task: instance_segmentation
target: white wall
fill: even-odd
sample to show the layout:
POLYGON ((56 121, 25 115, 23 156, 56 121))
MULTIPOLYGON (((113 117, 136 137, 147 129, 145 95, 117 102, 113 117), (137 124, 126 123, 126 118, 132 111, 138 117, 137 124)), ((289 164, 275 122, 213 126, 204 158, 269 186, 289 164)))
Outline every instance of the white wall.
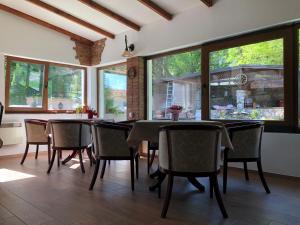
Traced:
MULTIPOLYGON (((14 55, 18 56, 38 59, 71 64, 80 64, 75 58, 75 51, 73 50, 74 42, 71 41, 69 37, 43 27, 2 11, 0 11, 0 26, 1 30, 0 41, 0 101, 4 103, 5 95, 5 91, 4 54, 14 55)), ((5 114, 3 120, 8 121, 22 121, 26 118, 48 119, 53 118, 69 118, 74 117, 74 115, 68 114, 5 114)), ((21 145, 5 146, 0 150, 0 155, 6 155, 20 153, 24 153, 25 143, 21 145)), ((91 77, 91 73, 92 69, 88 68, 88 89, 91 90, 88 95, 89 105, 94 106, 94 101, 91 100, 96 87, 94 86, 95 82, 91 77)), ((24 131, 24 143, 25 141, 25 129, 24 131)))
MULTIPOLYGON (((216 4, 213 7, 209 8, 202 4, 197 8, 186 11, 182 14, 176 15, 172 21, 161 20, 151 24, 142 27, 140 32, 133 31, 127 32, 129 43, 134 43, 136 48, 136 54, 142 56, 150 55, 172 49, 176 49, 203 43, 208 41, 246 32, 283 23, 288 21, 300 19, 300 4, 299 0, 216 0, 216 4)), ((124 33, 116 36, 115 40, 107 40, 105 49, 102 58, 102 64, 105 64, 121 60, 121 54, 124 49, 124 33)))

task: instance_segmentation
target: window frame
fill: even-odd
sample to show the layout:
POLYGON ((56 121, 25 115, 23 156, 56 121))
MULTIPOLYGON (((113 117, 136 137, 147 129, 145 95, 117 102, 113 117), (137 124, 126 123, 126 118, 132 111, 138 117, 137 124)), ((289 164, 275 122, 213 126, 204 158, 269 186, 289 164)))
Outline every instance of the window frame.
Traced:
MULTIPOLYGON (((265 121, 265 132, 300 133, 300 126, 298 123, 298 112, 300 113, 298 101, 300 94, 298 91, 298 80, 299 61, 299 55, 300 47, 299 43, 300 23, 290 23, 284 25, 263 29, 216 40, 186 48, 174 50, 158 54, 147 56, 145 58, 145 64, 147 80, 148 80, 147 67, 147 60, 178 53, 190 51, 197 49, 201 49, 201 72, 202 76, 201 99, 202 105, 201 109, 202 115, 202 120, 210 120, 210 101, 209 70, 209 52, 250 44, 254 44, 260 42, 273 40, 283 38, 284 46, 283 58, 284 66, 284 108, 285 114, 284 121, 265 121)), ((233 122, 236 120, 217 120, 221 122, 233 122)), ((149 111, 149 105, 147 100, 145 112, 149 111)), ((147 82, 145 85, 146 96, 149 94, 147 88, 147 82)))
MULTIPOLYGON (((213 52, 245 45, 253 44, 261 42, 274 40, 279 39, 283 39, 284 53, 283 51, 284 81, 284 121, 274 121, 270 120, 265 122, 267 130, 283 130, 290 131, 294 130, 294 126, 295 114, 296 109, 294 104, 294 100, 293 96, 295 92, 295 85, 294 66, 293 54, 294 38, 293 29, 290 27, 284 27, 280 28, 253 33, 205 44, 202 47, 203 54, 202 63, 202 74, 204 74, 202 82, 203 86, 202 102, 204 103, 203 109, 202 119, 210 119, 210 99, 209 54, 213 52)), ((213 119, 217 121, 228 122, 232 122, 236 120, 223 120, 213 119)))
POLYGON ((78 66, 66 64, 37 60, 25 58, 6 55, 6 64, 5 93, 5 113, 50 113, 75 113, 75 110, 48 110, 48 84, 49 66, 58 66, 62 67, 71 68, 82 69, 84 72, 84 86, 83 84, 84 92, 83 90, 84 105, 87 105, 87 68, 82 66, 78 66), (11 74, 10 73, 11 67, 10 65, 12 61, 44 65, 44 74, 43 95, 42 108, 19 107, 9 107, 10 93, 10 78, 11 74))
POLYGON ((97 89, 96 93, 97 93, 96 99, 97 103, 96 105, 97 109, 96 108, 98 115, 99 113, 99 116, 103 116, 105 115, 100 115, 100 86, 100 70, 104 70, 109 68, 118 66, 122 66, 126 65, 126 75, 124 76, 127 76, 128 69, 127 66, 127 62, 119 62, 121 63, 110 64, 105 66, 99 67, 97 67, 96 72, 96 79, 97 85, 96 89, 97 89))
MULTIPOLYGON (((153 120, 153 118, 149 118, 149 95, 150 97, 152 93, 148 93, 149 90, 148 85, 149 76, 148 71, 148 61, 151 60, 159 58, 173 55, 178 54, 185 53, 193 51, 197 51, 197 50, 201 52, 200 57, 200 64, 202 68, 202 45, 197 45, 195 46, 187 47, 180 49, 170 51, 144 57, 144 64, 145 82, 144 86, 145 100, 145 118, 149 120, 153 120)), ((203 95, 202 89, 203 87, 202 82, 202 78, 201 81, 201 95, 203 95)), ((201 112, 202 114, 202 110, 203 104, 201 104, 201 112)), ((200 70, 202 73, 201 67, 200 70)), ((202 103, 202 99, 201 97, 201 101, 202 103)))

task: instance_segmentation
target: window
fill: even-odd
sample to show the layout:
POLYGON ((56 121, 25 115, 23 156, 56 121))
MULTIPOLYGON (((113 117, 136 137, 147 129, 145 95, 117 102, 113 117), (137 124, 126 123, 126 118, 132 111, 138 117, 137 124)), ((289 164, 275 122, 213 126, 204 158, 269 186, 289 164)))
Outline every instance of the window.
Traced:
POLYGON ((210 101, 210 119, 235 120, 269 120, 284 121, 284 102, 285 98, 284 93, 284 81, 285 77, 284 62, 284 43, 283 38, 267 41, 210 52, 209 57, 210 101))
POLYGON ((84 105, 84 77, 85 70, 78 68, 74 68, 52 65, 49 66, 48 85, 48 108, 51 110, 70 110, 70 109, 74 110, 78 107, 84 105))
POLYGON ((179 105, 184 108, 180 114, 180 119, 192 119, 201 120, 201 73, 200 75, 201 67, 200 63, 201 61, 201 52, 199 49, 191 51, 154 58, 147 60, 148 90, 148 119, 170 119, 171 116, 167 109, 172 105, 179 105))
POLYGON ((14 61, 9 61, 9 67, 10 75, 9 84, 10 88, 9 89, 9 107, 35 108, 43 108, 43 98, 44 78, 44 74, 45 68, 43 64, 30 63, 14 61))
POLYGON ((6 112, 45 112, 56 111, 60 112, 69 111, 73 111, 77 107, 81 105, 85 105, 86 99, 86 69, 82 67, 78 67, 66 65, 60 65, 52 63, 40 61, 7 56, 6 65, 6 112))
POLYGON ((298 127, 300 127, 300 29, 296 30, 298 31, 298 127))
POLYGON ((127 68, 126 64, 118 64, 116 65, 107 67, 99 69, 99 80, 100 88, 98 88, 99 104, 100 117, 104 119, 113 119, 116 121, 127 120, 127 68))

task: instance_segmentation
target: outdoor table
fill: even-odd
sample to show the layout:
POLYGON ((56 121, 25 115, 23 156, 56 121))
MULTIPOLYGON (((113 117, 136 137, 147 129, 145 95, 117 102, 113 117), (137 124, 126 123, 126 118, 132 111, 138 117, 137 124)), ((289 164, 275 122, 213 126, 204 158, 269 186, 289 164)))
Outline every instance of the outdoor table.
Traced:
MULTIPOLYGON (((154 143, 159 143, 159 131, 160 127, 170 125, 217 125, 222 127, 222 138, 221 145, 229 150, 233 150, 233 146, 227 131, 223 123, 216 121, 207 121, 203 120, 199 121, 193 120, 180 121, 160 120, 139 120, 134 124, 132 129, 127 139, 128 145, 133 148, 137 148, 142 141, 148 141, 154 143)), ((149 188, 152 191, 160 187, 160 185, 163 181, 166 175, 161 174, 158 169, 154 174, 159 176, 158 182, 149 188)), ((201 191, 205 190, 204 186, 197 181, 195 177, 189 177, 188 180, 196 187, 201 191)))

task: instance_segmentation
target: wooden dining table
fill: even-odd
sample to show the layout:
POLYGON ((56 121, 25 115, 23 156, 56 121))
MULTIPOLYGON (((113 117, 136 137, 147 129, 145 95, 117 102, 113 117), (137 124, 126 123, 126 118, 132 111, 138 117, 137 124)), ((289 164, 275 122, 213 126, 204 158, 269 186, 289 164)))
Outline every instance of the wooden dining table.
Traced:
MULTIPOLYGON (((233 151, 233 146, 230 139, 228 132, 223 123, 216 121, 212 121, 202 120, 198 121, 194 120, 172 121, 168 120, 139 120, 134 124, 132 129, 127 139, 128 145, 133 148, 138 148, 140 144, 144 141, 148 141, 152 143, 157 143, 158 145, 159 139, 159 131, 160 127, 170 125, 217 125, 222 127, 222 139, 221 143, 222 147, 226 148, 233 151)), ((158 180, 154 185, 149 187, 149 191, 153 191, 158 188, 159 188, 165 177, 165 174, 161 174, 158 168, 156 172, 150 176, 155 177, 157 174, 158 180)), ((206 188, 200 183, 198 181, 195 177, 188 177, 188 179, 199 191, 204 192, 206 188)))

